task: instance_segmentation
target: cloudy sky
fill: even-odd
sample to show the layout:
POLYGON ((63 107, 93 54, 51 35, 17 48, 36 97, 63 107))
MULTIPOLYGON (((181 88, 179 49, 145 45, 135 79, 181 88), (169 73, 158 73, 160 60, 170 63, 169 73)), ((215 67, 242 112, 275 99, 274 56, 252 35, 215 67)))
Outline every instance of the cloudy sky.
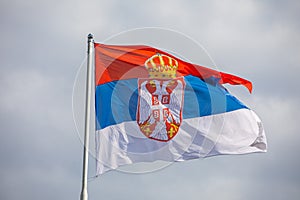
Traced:
MULTIPOLYGON (((1 0, 0 5, 0 90, 1 94, 0 103, 0 200, 65 199, 79 199, 81 183, 82 157, 82 144, 79 138, 73 121, 72 106, 72 91, 77 72, 86 55, 86 37, 89 32, 94 34, 96 41, 101 42, 120 32, 142 27, 157 27, 178 31, 202 44, 210 54, 220 70, 239 75, 252 81, 254 85, 253 95, 248 94, 246 90, 240 87, 228 87, 253 109, 261 118, 265 127, 269 146, 268 153, 237 156, 222 156, 174 164, 157 172, 139 175, 117 172, 111 172, 89 182, 89 199, 96 199, 216 199, 245 200, 252 199, 295 200, 300 198, 300 146, 300 136, 297 127, 300 98, 298 79, 300 58, 300 4, 298 0, 280 1, 232 1, 196 1, 171 0, 163 1, 79 0, 40 1, 36 0, 1 0)), ((89 178, 95 174, 95 163, 91 157, 89 178)))

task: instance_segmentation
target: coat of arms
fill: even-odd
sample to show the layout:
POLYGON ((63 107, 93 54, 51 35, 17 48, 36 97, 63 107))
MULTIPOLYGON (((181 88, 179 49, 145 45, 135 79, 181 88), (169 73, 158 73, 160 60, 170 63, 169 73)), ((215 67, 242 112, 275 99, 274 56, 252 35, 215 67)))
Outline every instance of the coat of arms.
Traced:
POLYGON ((148 138, 165 142, 171 140, 176 135, 179 130, 180 125, 182 121, 182 115, 183 99, 185 83, 183 77, 176 77, 176 73, 178 68, 178 63, 175 59, 163 54, 156 54, 145 61, 145 66, 149 74, 149 78, 143 78, 138 80, 139 90, 139 96, 137 114, 137 122, 142 133, 148 138))

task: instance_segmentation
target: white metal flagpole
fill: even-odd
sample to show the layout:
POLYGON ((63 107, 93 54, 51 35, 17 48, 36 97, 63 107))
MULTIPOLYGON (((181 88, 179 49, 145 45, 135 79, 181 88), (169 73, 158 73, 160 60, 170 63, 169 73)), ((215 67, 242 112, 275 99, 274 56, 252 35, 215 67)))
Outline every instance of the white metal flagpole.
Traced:
POLYGON ((86 92, 85 113, 85 120, 84 139, 84 143, 83 164, 82 185, 81 195, 80 196, 80 200, 88 200, 87 184, 88 168, 88 163, 89 143, 89 139, 90 119, 90 104, 91 100, 92 74, 92 55, 91 55, 93 48, 93 35, 89 33, 88 38, 88 48, 87 53, 88 57, 87 62, 87 67, 86 88, 86 92))

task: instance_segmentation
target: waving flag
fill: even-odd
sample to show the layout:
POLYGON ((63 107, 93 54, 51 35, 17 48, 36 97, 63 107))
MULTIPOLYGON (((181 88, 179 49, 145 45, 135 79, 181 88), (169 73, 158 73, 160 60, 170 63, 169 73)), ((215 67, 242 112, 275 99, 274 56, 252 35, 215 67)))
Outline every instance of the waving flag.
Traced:
POLYGON ((147 46, 120 46, 95 43, 95 87, 96 133, 97 175, 124 165, 141 162, 151 162, 160 160, 173 162, 224 154, 241 154, 266 151, 266 140, 264 131, 261 121, 254 112, 227 91, 222 84, 243 85, 251 92, 252 88, 251 82, 236 76, 186 62, 158 49, 147 46))

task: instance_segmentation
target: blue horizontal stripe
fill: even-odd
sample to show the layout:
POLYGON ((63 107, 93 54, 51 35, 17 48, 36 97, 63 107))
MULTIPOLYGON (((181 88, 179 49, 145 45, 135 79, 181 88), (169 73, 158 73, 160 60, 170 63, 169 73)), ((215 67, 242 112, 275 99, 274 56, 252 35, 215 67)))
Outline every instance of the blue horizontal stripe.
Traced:
MULTIPOLYGON (((128 121, 136 121, 136 117, 138 97, 138 79, 131 79, 129 80, 123 80, 111 82, 102 85, 98 85, 95 92, 96 128, 98 130, 108 126, 128 121)), ((227 112, 243 108, 247 108, 246 106, 228 92, 224 87, 219 84, 217 80, 211 79, 208 83, 192 75, 184 77, 185 83, 183 111, 183 119, 205 116, 227 112)))

